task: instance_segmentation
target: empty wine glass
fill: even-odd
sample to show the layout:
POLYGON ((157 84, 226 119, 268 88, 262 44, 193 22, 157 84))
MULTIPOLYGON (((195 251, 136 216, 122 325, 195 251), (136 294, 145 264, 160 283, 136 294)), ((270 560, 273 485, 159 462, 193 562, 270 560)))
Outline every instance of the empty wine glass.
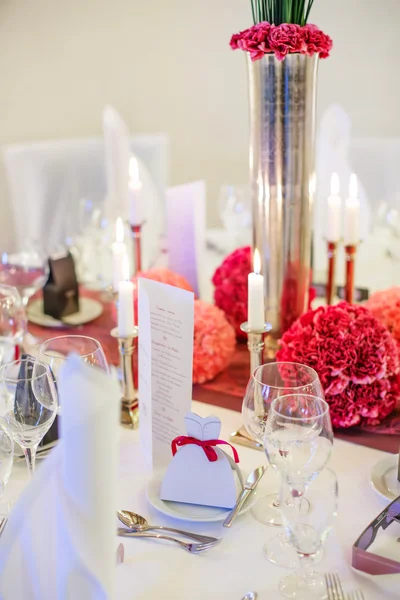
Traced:
POLYGON ((279 397, 272 402, 265 427, 264 448, 270 465, 279 471, 293 486, 297 486, 297 496, 301 497, 305 488, 318 474, 325 466, 331 454, 333 443, 333 434, 328 404, 320 397, 298 392, 279 397))
POLYGON ((280 583, 279 588, 284 597, 308 600, 326 598, 326 588, 323 575, 313 572, 313 566, 316 557, 332 528, 337 514, 338 494, 337 477, 331 469, 325 468, 317 477, 309 482, 304 490, 304 497, 309 501, 310 509, 306 514, 298 509, 297 485, 293 485, 288 477, 283 477, 280 495, 282 515, 285 531, 290 542, 297 552, 299 559, 299 567, 297 571, 283 578, 280 583))
POLYGON ((26 319, 20 295, 15 287, 0 284, 0 365, 6 362, 11 362, 14 358, 15 348, 21 341, 26 328, 26 319))
MULTIPOLYGON (((39 371, 40 369, 40 364, 43 363, 49 366, 54 382, 57 382, 60 368, 63 364, 69 354, 73 353, 79 355, 82 361, 108 372, 109 368, 102 346, 96 339, 90 337, 77 335, 67 335, 53 338, 42 343, 37 354, 37 361, 39 371)), ((46 398, 41 398, 41 390, 37 388, 36 392, 37 396, 45 404, 46 398)), ((58 411, 61 412, 61 406, 58 411)))
POLYGON ((5 489, 12 471, 14 454, 14 443, 11 431, 6 419, 0 416, 0 499, 4 495, 5 489))
POLYGON ((0 283, 10 285, 15 287, 21 295, 23 306, 27 306, 30 297, 37 291, 43 287, 48 275, 48 265, 47 258, 37 250, 31 249, 12 254, 6 252, 2 252, 0 264, 0 283))
POLYGON ((35 361, 31 356, 3 365, 0 370, 0 378, 3 394, 6 400, 7 410, 5 417, 9 425, 13 438, 23 449, 30 475, 32 475, 35 468, 35 458, 38 445, 53 423, 57 412, 57 391, 48 365, 35 361), (41 390, 41 398, 45 399, 45 403, 39 400, 35 392, 36 388, 41 390))

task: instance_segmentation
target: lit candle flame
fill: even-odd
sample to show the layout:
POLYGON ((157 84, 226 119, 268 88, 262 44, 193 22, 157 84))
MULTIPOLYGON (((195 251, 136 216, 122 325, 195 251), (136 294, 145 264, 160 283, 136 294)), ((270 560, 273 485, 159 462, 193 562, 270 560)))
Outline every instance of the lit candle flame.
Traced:
POLYGON ((128 255, 125 253, 122 258, 122 268, 123 280, 125 281, 129 281, 129 264, 128 255))
POLYGON ((352 173, 350 177, 349 192, 349 197, 355 199, 357 199, 358 191, 358 183, 356 174, 352 173))
POLYGON ((261 263, 260 256, 258 249, 255 249, 254 254, 253 263, 254 267, 254 273, 259 274, 260 274, 261 267, 261 263))
POLYGON ((116 223, 116 240, 119 244, 124 242, 124 226, 122 218, 118 217, 116 223))
POLYGON ((129 164, 129 176, 132 181, 138 182, 139 180, 139 167, 137 159, 135 157, 131 157, 129 164))
POLYGON ((340 191, 340 183, 338 174, 334 172, 333 174, 332 172, 330 187, 330 192, 331 196, 338 196, 340 191))

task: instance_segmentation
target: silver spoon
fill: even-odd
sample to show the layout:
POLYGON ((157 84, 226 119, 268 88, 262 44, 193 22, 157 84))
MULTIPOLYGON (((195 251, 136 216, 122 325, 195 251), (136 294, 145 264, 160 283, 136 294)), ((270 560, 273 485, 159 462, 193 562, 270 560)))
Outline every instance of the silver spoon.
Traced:
POLYGON ((218 538, 196 534, 172 528, 161 526, 150 525, 144 517, 133 512, 125 510, 118 510, 117 513, 118 519, 127 527, 132 531, 139 532, 154 530, 160 530, 167 531, 182 535, 186 537, 191 538, 200 542, 214 542, 218 540, 218 538))
POLYGON ((258 596, 256 592, 249 592, 241 599, 244 600, 256 600, 257 596, 258 596))

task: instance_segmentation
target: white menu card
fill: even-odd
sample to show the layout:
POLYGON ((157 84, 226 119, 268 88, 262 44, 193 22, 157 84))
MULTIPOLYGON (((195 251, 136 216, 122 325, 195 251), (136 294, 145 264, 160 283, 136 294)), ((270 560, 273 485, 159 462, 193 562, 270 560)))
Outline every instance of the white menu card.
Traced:
POLYGON ((175 287, 146 279, 139 278, 139 387, 140 437, 145 460, 149 468, 158 469, 168 464, 172 458, 171 449, 171 441, 179 435, 185 435, 185 416, 191 409, 194 318, 194 294, 175 287))

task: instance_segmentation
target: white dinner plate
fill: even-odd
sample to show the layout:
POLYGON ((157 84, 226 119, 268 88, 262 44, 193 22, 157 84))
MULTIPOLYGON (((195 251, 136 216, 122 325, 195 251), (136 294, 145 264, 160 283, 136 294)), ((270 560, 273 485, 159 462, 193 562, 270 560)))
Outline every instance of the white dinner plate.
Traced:
POLYGON ((386 499, 392 500, 396 498, 400 495, 400 483, 397 479, 398 464, 399 456, 397 455, 389 455, 377 462, 372 468, 370 476, 370 483, 374 490, 382 497, 386 499))
MULTIPOLYGON (((204 506, 169 501, 165 501, 160 498, 162 481, 165 473, 157 473, 149 482, 146 489, 146 497, 149 503, 157 510, 167 516, 180 520, 196 522, 216 522, 224 520, 230 512, 230 509, 204 506)), ((244 513, 250 509, 255 503, 258 498, 256 490, 250 496, 241 510, 240 514, 244 513)), ((237 480, 238 495, 241 489, 237 480)))
POLYGON ((28 320, 33 323, 44 327, 59 328, 67 326, 78 326, 89 322, 95 319, 101 315, 103 311, 103 307, 101 303, 93 299, 84 297, 79 299, 79 311, 63 318, 63 321, 58 320, 48 315, 45 315, 43 311, 43 300, 39 299, 32 301, 27 307, 28 320))

